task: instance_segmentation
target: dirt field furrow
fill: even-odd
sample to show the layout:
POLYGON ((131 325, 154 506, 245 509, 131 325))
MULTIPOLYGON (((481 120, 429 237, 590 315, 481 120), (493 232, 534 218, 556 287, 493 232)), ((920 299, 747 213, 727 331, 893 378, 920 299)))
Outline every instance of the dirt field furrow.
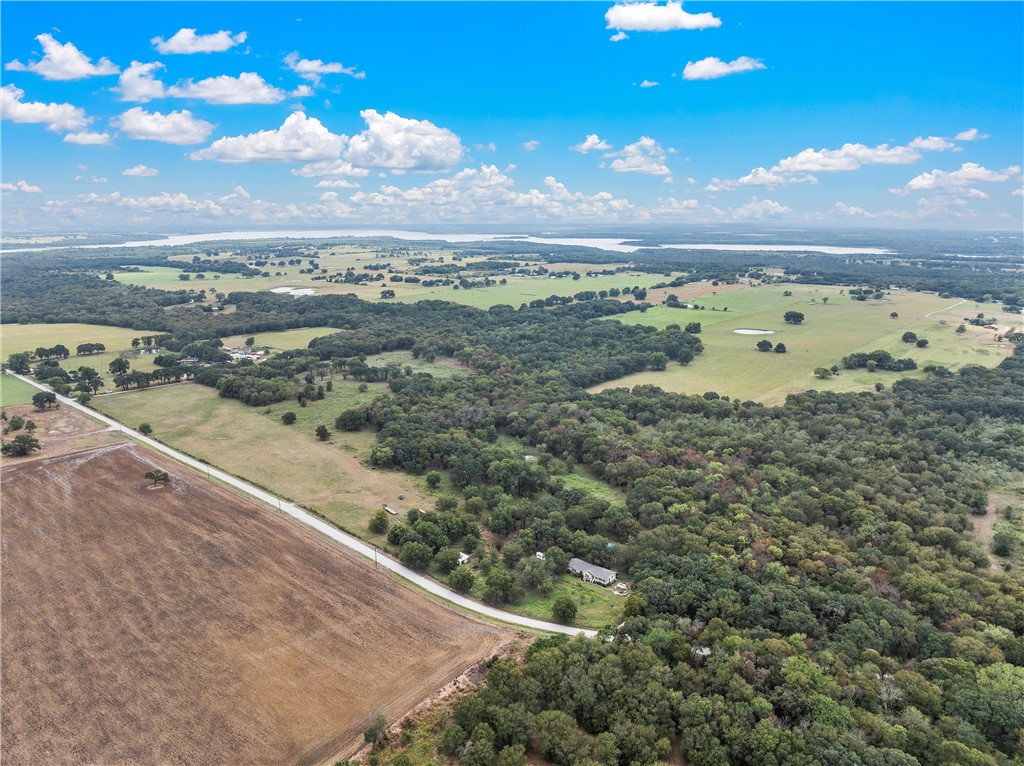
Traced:
POLYGON ((489 653, 511 634, 461 616, 416 594, 274 513, 206 480, 176 469, 147 451, 125 442, 20 462, 6 459, 0 472, 3 493, 0 601, 0 682, 3 686, 2 749, 4 764, 222 764, 319 763, 352 747, 377 711, 393 719, 489 653), (157 465, 173 473, 169 486, 152 490, 143 474, 157 465))

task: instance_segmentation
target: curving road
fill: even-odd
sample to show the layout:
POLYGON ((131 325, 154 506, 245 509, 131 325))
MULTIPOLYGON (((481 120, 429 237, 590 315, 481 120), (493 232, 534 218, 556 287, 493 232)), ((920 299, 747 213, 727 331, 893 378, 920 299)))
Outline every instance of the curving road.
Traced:
MULTIPOLYGON (((270 505, 339 544, 373 561, 426 591, 466 610, 507 623, 541 631, 574 635, 597 636, 596 631, 556 624, 517 615, 482 604, 452 591, 429 578, 380 553, 373 547, 318 518, 301 508, 245 481, 193 458, 125 426, 119 422, 66 397, 57 395, 61 404, 70 407, 123 432, 143 444, 209 476, 214 477, 246 494, 270 505)), ((28 377, 8 371, 14 377, 40 390, 47 391, 51 390, 28 377)))

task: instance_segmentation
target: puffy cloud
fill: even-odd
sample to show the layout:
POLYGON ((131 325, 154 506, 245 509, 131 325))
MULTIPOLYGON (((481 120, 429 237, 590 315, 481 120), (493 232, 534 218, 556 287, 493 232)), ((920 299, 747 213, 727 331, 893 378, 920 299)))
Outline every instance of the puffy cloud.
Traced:
POLYGON ((309 86, 303 83, 298 86, 291 92, 287 95, 294 98, 302 98, 314 95, 315 91, 309 86))
POLYGON ((119 73, 119 68, 107 58, 102 58, 95 64, 72 43, 60 44, 51 34, 43 33, 34 38, 42 45, 44 54, 41 60, 24 64, 16 59, 8 63, 5 68, 12 71, 25 71, 34 72, 49 80, 64 81, 77 80, 93 76, 113 75, 119 73))
POLYGON ((316 183, 316 188, 359 188, 360 184, 356 182, 344 179, 325 179, 316 183))
POLYGON ((602 139, 596 134, 590 134, 581 143, 571 146, 570 150, 585 154, 595 150, 606 151, 612 149, 611 145, 602 139))
POLYGON ((323 74, 344 74, 360 80, 365 78, 365 72, 357 71, 355 67, 345 67, 340 63, 326 63, 319 59, 312 60, 301 58, 299 52, 294 52, 287 55, 284 60, 289 69, 315 85, 319 85, 323 74))
POLYGON ((118 86, 111 90, 120 94, 121 100, 142 103, 166 96, 166 85, 155 78, 155 71, 165 68, 163 64, 159 62, 144 63, 133 60, 130 66, 121 73, 118 86))
POLYGON ((221 138, 215 141, 207 148, 191 153, 190 158, 198 160, 211 160, 228 163, 276 162, 310 162, 336 159, 345 143, 346 136, 333 134, 317 119, 308 117, 300 110, 289 115, 279 129, 261 131, 247 135, 221 138))
POLYGON ((1024 196, 1024 188, 1019 187, 1012 192, 1012 196, 1024 196))
POLYGON ((936 189, 953 189, 971 186, 980 182, 1000 182, 1008 180, 1020 173, 1020 166, 1010 166, 1000 171, 990 170, 977 163, 968 162, 962 164, 961 168, 955 171, 948 172, 940 170, 922 173, 909 181, 903 189, 907 191, 916 191, 936 189))
POLYGON ((383 168, 406 171, 436 172, 449 169, 462 158, 463 149, 459 136, 445 128, 440 128, 428 121, 405 118, 391 112, 381 114, 371 108, 360 112, 368 128, 351 138, 344 159, 359 167, 370 168, 383 168))
POLYGON ((870 218, 875 217, 875 215, 860 207, 856 206, 850 206, 840 201, 834 204, 833 211, 850 217, 861 217, 870 218))
POLYGON ((637 142, 625 146, 621 151, 604 155, 608 157, 616 157, 609 167, 616 172, 631 172, 655 175, 669 176, 671 172, 665 164, 666 152, 657 141, 644 135, 637 142))
POLYGON ((154 37, 150 41, 160 53, 169 54, 187 54, 221 52, 226 51, 235 46, 245 42, 247 38, 247 32, 242 32, 234 35, 229 31, 219 31, 211 34, 197 35, 195 28, 180 28, 168 41, 160 37, 154 37))
POLYGON ((681 1, 669 1, 662 5, 656 2, 637 2, 617 3, 605 13, 606 29, 632 31, 651 31, 696 30, 721 27, 721 20, 709 12, 691 14, 683 10, 681 1))
POLYGON ((847 171, 855 170, 864 165, 875 164, 908 164, 920 159, 921 155, 917 150, 908 146, 890 146, 886 144, 870 147, 860 143, 848 143, 835 150, 825 149, 817 150, 808 148, 795 155, 783 159, 771 170, 788 173, 847 171))
POLYGON ((628 35, 624 32, 620 31, 612 35, 609 39, 612 42, 619 42, 628 39, 628 35))
POLYGON ((133 177, 149 177, 156 176, 160 172, 156 169, 142 164, 123 170, 122 175, 133 177))
POLYGON ((193 98, 216 104, 268 104, 277 103, 285 99, 287 95, 284 91, 269 84, 257 73, 243 72, 237 77, 222 75, 208 78, 195 82, 191 80, 182 81, 167 90, 168 95, 183 98, 193 98))
POLYGON ((292 175, 304 177, 365 177, 369 175, 369 169, 354 167, 351 163, 340 160, 325 160, 307 164, 291 171, 292 175))
POLYGON ((45 124, 47 129, 53 132, 61 132, 85 128, 92 120, 87 117, 83 109, 68 103, 23 102, 24 91, 12 85, 0 86, 0 119, 21 123, 30 123, 45 124))
POLYGON ((656 81, 652 81, 645 79, 640 83, 639 87, 644 88, 650 88, 658 86, 660 83, 656 81))
POLYGON ((981 134, 977 128, 971 128, 957 134, 953 139, 957 141, 972 141, 990 138, 987 134, 981 134))
POLYGON ((700 207, 698 200, 694 199, 688 199, 680 200, 673 197, 663 199, 659 197, 657 204, 648 211, 649 215, 656 218, 669 217, 677 217, 681 215, 692 217, 694 213, 698 211, 700 207))
POLYGON ((112 120, 111 124, 118 128, 131 138, 142 140, 151 140, 180 145, 200 143, 206 140, 213 128, 213 124, 194 117, 189 110, 172 111, 165 115, 159 112, 147 112, 141 107, 134 107, 112 120))
POLYGON ((708 57, 696 62, 688 62, 683 71, 683 78, 687 80, 704 80, 715 79, 729 75, 765 69, 765 65, 759 60, 745 56, 741 56, 730 62, 726 62, 716 57, 708 57))
POLYGON ((0 190, 11 192, 36 193, 42 192, 41 187, 27 183, 24 179, 20 179, 15 183, 0 183, 0 190))
POLYGON ((741 178, 724 180, 713 177, 704 190, 711 192, 728 191, 741 186, 762 186, 773 187, 786 184, 797 183, 807 183, 818 184, 817 179, 812 175, 785 175, 759 167, 754 169, 747 175, 741 178))
POLYGON ((953 143, 941 137, 936 136, 924 137, 919 136, 911 141, 908 146, 913 149, 919 149, 929 151, 942 151, 949 150, 960 151, 960 149, 953 143))
POLYGON ((69 133, 64 136, 63 142, 81 145, 109 145, 111 136, 105 132, 80 131, 82 132, 69 133))
POLYGON ((792 213, 791 208, 769 199, 759 200, 756 199, 736 209, 732 210, 733 217, 738 220, 758 220, 778 216, 783 216, 792 213))
POLYGON ((536 150, 542 143, 538 140, 530 140, 522 143, 522 148, 526 151, 531 152, 536 150))

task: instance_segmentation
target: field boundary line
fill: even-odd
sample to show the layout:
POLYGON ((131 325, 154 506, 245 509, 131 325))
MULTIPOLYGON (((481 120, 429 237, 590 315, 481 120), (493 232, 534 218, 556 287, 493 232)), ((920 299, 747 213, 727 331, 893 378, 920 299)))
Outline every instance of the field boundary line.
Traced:
MULTIPOLYGON (((557 624, 513 614, 472 600, 446 588, 435 581, 395 561, 372 546, 320 519, 299 506, 160 442, 124 425, 118 421, 58 394, 59 402, 110 426, 118 427, 122 433, 147 446, 176 460, 180 463, 239 490, 263 502, 380 566, 433 595, 467 610, 508 624, 545 632, 596 637, 597 631, 557 624)), ((11 375, 40 390, 47 391, 51 390, 24 375, 7 371, 11 375)))

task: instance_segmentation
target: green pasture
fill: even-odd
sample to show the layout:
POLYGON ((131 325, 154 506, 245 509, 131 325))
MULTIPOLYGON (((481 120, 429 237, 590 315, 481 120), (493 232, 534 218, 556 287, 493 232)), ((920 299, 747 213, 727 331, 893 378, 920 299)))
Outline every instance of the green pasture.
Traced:
MULTIPOLYGON (((555 600, 562 595, 567 595, 576 602, 578 610, 574 625, 581 627, 599 629, 606 626, 615 624, 620 620, 625 598, 616 595, 611 587, 606 587, 593 583, 584 583, 580 578, 564 573, 553 579, 554 588, 550 594, 543 595, 528 590, 522 601, 516 604, 503 605, 502 608, 510 612, 535 619, 553 621, 552 611, 555 600)), ((482 600, 485 587, 485 578, 476 573, 477 577, 471 595, 478 600, 482 600)))
POLYGON ((771 285, 739 289, 699 298, 704 310, 674 309, 662 306, 608 320, 663 328, 668 325, 701 321, 705 351, 686 367, 671 364, 665 372, 642 372, 597 386, 593 390, 653 383, 666 390, 695 394, 714 391, 722 395, 774 404, 781 403, 788 394, 809 389, 843 391, 868 389, 878 382, 888 385, 901 377, 921 376, 920 367, 939 364, 954 369, 970 363, 993 367, 1013 351, 1010 343, 996 341, 994 331, 969 326, 964 334, 954 332, 963 319, 981 312, 998 318, 1001 326, 1020 328, 1020 318, 999 312, 997 304, 979 304, 920 293, 896 291, 880 300, 854 301, 838 287, 803 285, 771 285), (814 377, 813 369, 840 364, 841 357, 853 352, 868 352, 878 349, 886 350, 899 358, 912 357, 920 369, 912 373, 845 371, 825 381, 814 377), (786 354, 757 352, 756 343, 762 339, 787 345, 786 354), (930 341, 924 349, 901 342, 901 336, 909 330, 930 341), (798 326, 784 323, 783 314, 790 310, 803 312, 806 320, 798 326), (739 335, 733 331, 744 328, 774 331, 773 335, 739 335))
POLYGON ((30 385, 10 375, 4 374, 0 374, 0 407, 6 407, 31 403, 33 395, 39 391, 30 385))
POLYGON ((396 300, 411 302, 423 300, 443 300, 484 309, 504 304, 517 308, 522 304, 537 299, 544 299, 552 295, 570 296, 582 291, 592 290, 596 292, 602 290, 635 286, 646 287, 660 280, 660 275, 623 273, 618 275, 597 277, 582 277, 576 281, 567 277, 555 279, 546 277, 524 277, 508 276, 506 285, 498 285, 468 289, 454 289, 453 285, 426 288, 416 284, 386 285, 396 290, 396 300))
POLYGON ((234 348, 243 346, 249 337, 254 337, 257 347, 267 346, 274 351, 279 351, 295 349, 305 349, 313 338, 340 332, 337 328, 323 327, 311 327, 280 331, 247 334, 230 336, 222 338, 225 348, 234 348))

